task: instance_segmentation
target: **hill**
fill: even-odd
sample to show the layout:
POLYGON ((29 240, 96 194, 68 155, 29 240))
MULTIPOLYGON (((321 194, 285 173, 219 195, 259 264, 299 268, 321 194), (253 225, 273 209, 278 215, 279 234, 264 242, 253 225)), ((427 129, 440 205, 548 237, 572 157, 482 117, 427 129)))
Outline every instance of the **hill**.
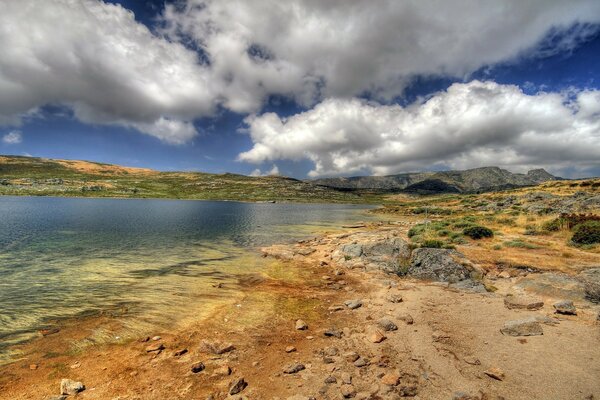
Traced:
POLYGON ((497 167, 482 167, 478 168, 459 171, 407 173, 385 176, 361 176, 345 178, 330 178, 314 180, 313 183, 321 186, 345 190, 375 190, 385 192, 398 192, 402 191, 425 194, 436 193, 469 193, 490 191, 538 185, 543 182, 560 179, 541 169, 530 170, 527 174, 514 173, 497 167))
POLYGON ((14 156, 0 156, 0 195, 26 195, 80 197, 164 198, 218 200, 263 201, 341 202, 352 203, 366 203, 374 200, 359 193, 350 193, 290 178, 276 176, 262 177, 254 177, 232 174, 212 174, 197 172, 162 172, 149 169, 125 167, 108 164, 74 160, 64 160, 14 156))

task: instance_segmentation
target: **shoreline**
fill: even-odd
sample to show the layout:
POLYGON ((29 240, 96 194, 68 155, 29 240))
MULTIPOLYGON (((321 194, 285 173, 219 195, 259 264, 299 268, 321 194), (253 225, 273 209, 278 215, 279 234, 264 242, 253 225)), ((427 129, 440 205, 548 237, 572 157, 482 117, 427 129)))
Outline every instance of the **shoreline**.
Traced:
POLYGON ((28 357, 0 368, 0 399, 50 398, 59 394, 60 379, 65 378, 83 382, 87 389, 73 398, 106 399, 227 398, 236 382, 244 388, 233 396, 244 398, 271 397, 300 399, 317 398, 397 398, 446 399, 595 398, 600 396, 600 385, 595 377, 600 376, 597 307, 576 300, 578 316, 554 315, 551 303, 557 299, 545 295, 538 310, 508 309, 504 302, 514 283, 512 277, 493 281, 499 289, 494 293, 463 290, 442 282, 428 282, 388 273, 342 255, 344 246, 405 238, 411 221, 400 220, 392 224, 372 223, 288 245, 276 245, 263 249, 263 256, 281 258, 284 268, 296 271, 299 280, 257 278, 242 285, 239 299, 217 308, 210 316, 178 331, 156 332, 150 337, 119 344, 93 346, 74 354, 68 349, 75 339, 84 338, 94 330, 94 321, 84 321, 25 345, 28 357), (552 318, 550 325, 542 324, 543 336, 507 337, 499 332, 504 322, 529 317, 552 318), (56 356, 41 353, 49 349, 66 350, 56 356), (200 362, 203 366, 202 371, 192 372, 191 368, 200 362), (297 329, 298 320, 305 322, 306 329, 297 329), (148 351, 151 346, 165 347, 148 351), (559 367, 547 369, 553 363, 559 367))

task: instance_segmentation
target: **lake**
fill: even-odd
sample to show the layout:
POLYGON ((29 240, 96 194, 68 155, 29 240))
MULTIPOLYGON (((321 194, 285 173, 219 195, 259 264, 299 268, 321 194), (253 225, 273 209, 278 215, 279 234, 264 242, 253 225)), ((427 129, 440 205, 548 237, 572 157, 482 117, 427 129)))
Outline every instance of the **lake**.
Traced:
POLYGON ((9 346, 34 337, 39 329, 49 327, 61 320, 80 316, 108 314, 122 318, 123 328, 118 334, 98 332, 98 340, 119 340, 163 327, 186 323, 207 314, 213 305, 231 298, 231 290, 220 290, 213 287, 216 283, 224 283, 226 288, 236 287, 240 275, 250 274, 285 275, 285 269, 278 261, 261 258, 256 249, 260 246, 297 240, 348 224, 376 218, 365 212, 371 206, 327 204, 280 204, 201 201, 23 197, 0 197, 0 361, 10 358, 9 346))

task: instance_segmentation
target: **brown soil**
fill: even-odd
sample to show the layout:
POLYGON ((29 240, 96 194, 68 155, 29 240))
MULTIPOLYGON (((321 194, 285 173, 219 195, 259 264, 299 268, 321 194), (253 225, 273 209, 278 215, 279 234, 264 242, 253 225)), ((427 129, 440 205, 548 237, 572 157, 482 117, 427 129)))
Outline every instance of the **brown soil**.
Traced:
POLYGON ((98 324, 118 324, 118 320, 88 319, 62 327, 60 332, 40 338, 23 347, 24 358, 0 369, 0 399, 42 399, 58 394, 61 377, 84 382, 86 390, 70 398, 95 399, 226 399, 232 380, 243 377, 248 385, 239 395, 249 398, 300 398, 341 399, 343 390, 356 398, 391 399, 407 396, 422 399, 451 399, 461 391, 475 399, 600 399, 600 327, 596 319, 597 311, 590 305, 578 304, 578 316, 562 316, 557 326, 543 326, 544 334, 527 338, 504 336, 499 331, 505 321, 552 313, 552 299, 546 299, 543 310, 533 311, 508 310, 504 305, 502 294, 477 294, 450 290, 442 285, 408 280, 378 271, 368 272, 358 269, 338 270, 329 257, 341 235, 300 244, 296 248, 311 248, 317 251, 307 256, 296 255, 288 264, 303 271, 304 281, 291 283, 283 280, 253 279, 241 282, 242 297, 219 309, 210 317, 180 331, 152 333, 161 340, 89 347, 83 352, 73 353, 73 344, 91 335, 98 324), (373 343, 369 338, 379 319, 385 317, 396 323, 398 330, 383 333, 387 338, 380 343, 373 343), (236 350, 220 355, 203 352, 202 341, 219 341, 233 344, 236 350), (338 312, 329 309, 350 299, 361 299, 364 305, 354 311, 344 307, 338 312), (355 351, 367 364, 358 368, 343 355, 355 351), (303 364, 306 368, 298 373, 284 374, 283 369, 295 362, 303 364), (504 375, 503 380, 496 380, 484 372, 497 367, 504 375), (166 347, 161 353, 146 352, 146 347, 160 342, 166 347), (214 376, 218 367, 231 367, 232 375, 214 376), (207 369, 197 373, 191 371, 192 364, 202 361, 207 369), (308 323, 308 330, 295 330, 296 318, 308 323), (341 330, 341 338, 324 336, 324 330, 341 330), (401 314, 410 314, 415 322, 409 325, 401 320, 401 314), (351 387, 342 383, 344 373, 352 377, 351 387), (389 302, 390 293, 402 297, 402 302, 389 302), (185 355, 175 356, 175 351, 188 349, 185 355), (324 383, 328 376, 335 377, 335 383, 324 383), (294 346, 297 351, 286 353, 287 346, 294 346))

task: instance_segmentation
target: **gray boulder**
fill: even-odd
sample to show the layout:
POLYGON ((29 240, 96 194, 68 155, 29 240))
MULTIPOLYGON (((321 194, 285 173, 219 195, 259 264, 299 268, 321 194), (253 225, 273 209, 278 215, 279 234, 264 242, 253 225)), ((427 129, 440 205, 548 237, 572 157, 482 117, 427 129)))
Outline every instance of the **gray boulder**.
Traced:
POLYGON ((425 280, 454 283, 471 278, 472 266, 465 256, 455 250, 449 249, 425 248, 418 248, 413 251, 409 267, 406 275, 416 278, 425 280))
POLYGON ((401 238, 392 236, 393 237, 380 237, 376 238, 370 237, 365 237, 364 240, 360 240, 352 243, 341 246, 341 253, 346 261, 355 261, 359 260, 365 264, 369 269, 379 269, 391 272, 397 272, 401 265, 405 264, 410 258, 411 252, 410 248, 407 242, 401 238))
POLYGON ((585 293, 585 297, 589 300, 595 303, 600 303, 600 268, 594 268, 583 271, 579 274, 579 279, 583 284, 585 293))
POLYGON ((507 321, 501 329, 501 333, 505 335, 514 336, 530 336, 543 335, 543 330, 539 322, 532 318, 527 319, 507 321))

